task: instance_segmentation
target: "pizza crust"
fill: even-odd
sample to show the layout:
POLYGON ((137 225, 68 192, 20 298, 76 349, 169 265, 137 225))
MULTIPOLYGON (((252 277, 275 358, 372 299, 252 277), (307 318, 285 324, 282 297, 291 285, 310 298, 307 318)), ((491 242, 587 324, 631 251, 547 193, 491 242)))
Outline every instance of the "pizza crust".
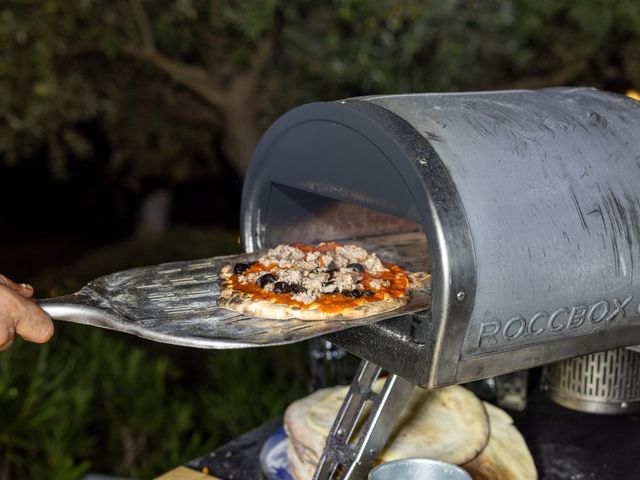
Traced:
POLYGON ((472 476, 474 480, 536 480, 538 476, 534 461, 523 437, 513 423, 513 419, 503 410, 489 403, 483 402, 490 420, 491 434, 487 446, 472 462, 462 465, 472 476))
POLYGON ((409 289, 428 289, 430 285, 431 281, 431 274, 424 272, 415 272, 405 271, 409 281, 409 289))

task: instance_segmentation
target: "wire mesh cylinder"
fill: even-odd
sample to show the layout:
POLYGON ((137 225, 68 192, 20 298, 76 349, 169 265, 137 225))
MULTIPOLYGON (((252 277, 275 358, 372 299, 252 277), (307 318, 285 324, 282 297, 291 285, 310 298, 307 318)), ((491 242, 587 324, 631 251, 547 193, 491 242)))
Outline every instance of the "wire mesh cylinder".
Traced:
POLYGON ((551 364, 544 367, 543 376, 543 386, 550 398, 559 404, 568 408, 580 411, 595 413, 625 413, 640 410, 640 353, 635 352, 624 348, 620 348, 586 355, 551 364))

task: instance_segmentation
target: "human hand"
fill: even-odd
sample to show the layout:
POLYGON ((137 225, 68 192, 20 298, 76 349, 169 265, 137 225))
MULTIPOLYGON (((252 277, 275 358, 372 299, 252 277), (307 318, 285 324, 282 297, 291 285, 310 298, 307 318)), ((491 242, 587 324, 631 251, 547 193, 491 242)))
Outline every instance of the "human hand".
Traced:
POLYGON ((52 320, 37 304, 30 300, 34 292, 31 286, 24 284, 17 284, 0 273, 0 351, 4 350, 11 346, 14 341, 16 333, 26 340, 37 343, 43 343, 49 340, 53 334, 54 328, 52 320))

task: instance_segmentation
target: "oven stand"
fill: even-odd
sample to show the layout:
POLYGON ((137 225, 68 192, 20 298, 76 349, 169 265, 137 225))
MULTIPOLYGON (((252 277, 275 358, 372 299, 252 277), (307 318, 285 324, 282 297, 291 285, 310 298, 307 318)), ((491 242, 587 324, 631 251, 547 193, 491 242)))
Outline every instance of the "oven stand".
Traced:
POLYGON ((363 361, 358 370, 329 434, 313 480, 356 480, 365 479, 383 448, 414 388, 413 384, 393 374, 389 374, 380 393, 376 393, 373 389, 374 384, 382 372, 382 368, 368 361, 363 361), (372 408, 364 423, 361 418, 369 401, 372 408), (361 429, 356 428, 363 424, 361 429))

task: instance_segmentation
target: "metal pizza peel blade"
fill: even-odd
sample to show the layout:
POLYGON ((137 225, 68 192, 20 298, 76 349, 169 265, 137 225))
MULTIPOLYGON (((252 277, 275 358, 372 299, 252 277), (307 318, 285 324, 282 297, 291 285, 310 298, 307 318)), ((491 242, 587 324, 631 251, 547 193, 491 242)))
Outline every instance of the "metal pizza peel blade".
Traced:
MULTIPOLYGON (((206 349, 223 349, 281 345, 300 341, 346 329, 425 310, 429 307, 430 299, 428 288, 410 291, 410 302, 399 309, 359 319, 308 321, 296 319, 273 319, 250 317, 217 306, 217 299, 220 293, 218 272, 224 264, 255 261, 262 252, 169 263, 117 272, 93 280, 76 293, 61 297, 39 300, 39 305, 54 319, 120 331, 158 342, 206 349)), ((371 243, 370 239, 356 242, 379 254, 383 260, 390 261, 413 271, 418 271, 422 262, 405 254, 403 259, 399 250, 414 251, 406 241, 401 245, 388 241, 371 243)))

